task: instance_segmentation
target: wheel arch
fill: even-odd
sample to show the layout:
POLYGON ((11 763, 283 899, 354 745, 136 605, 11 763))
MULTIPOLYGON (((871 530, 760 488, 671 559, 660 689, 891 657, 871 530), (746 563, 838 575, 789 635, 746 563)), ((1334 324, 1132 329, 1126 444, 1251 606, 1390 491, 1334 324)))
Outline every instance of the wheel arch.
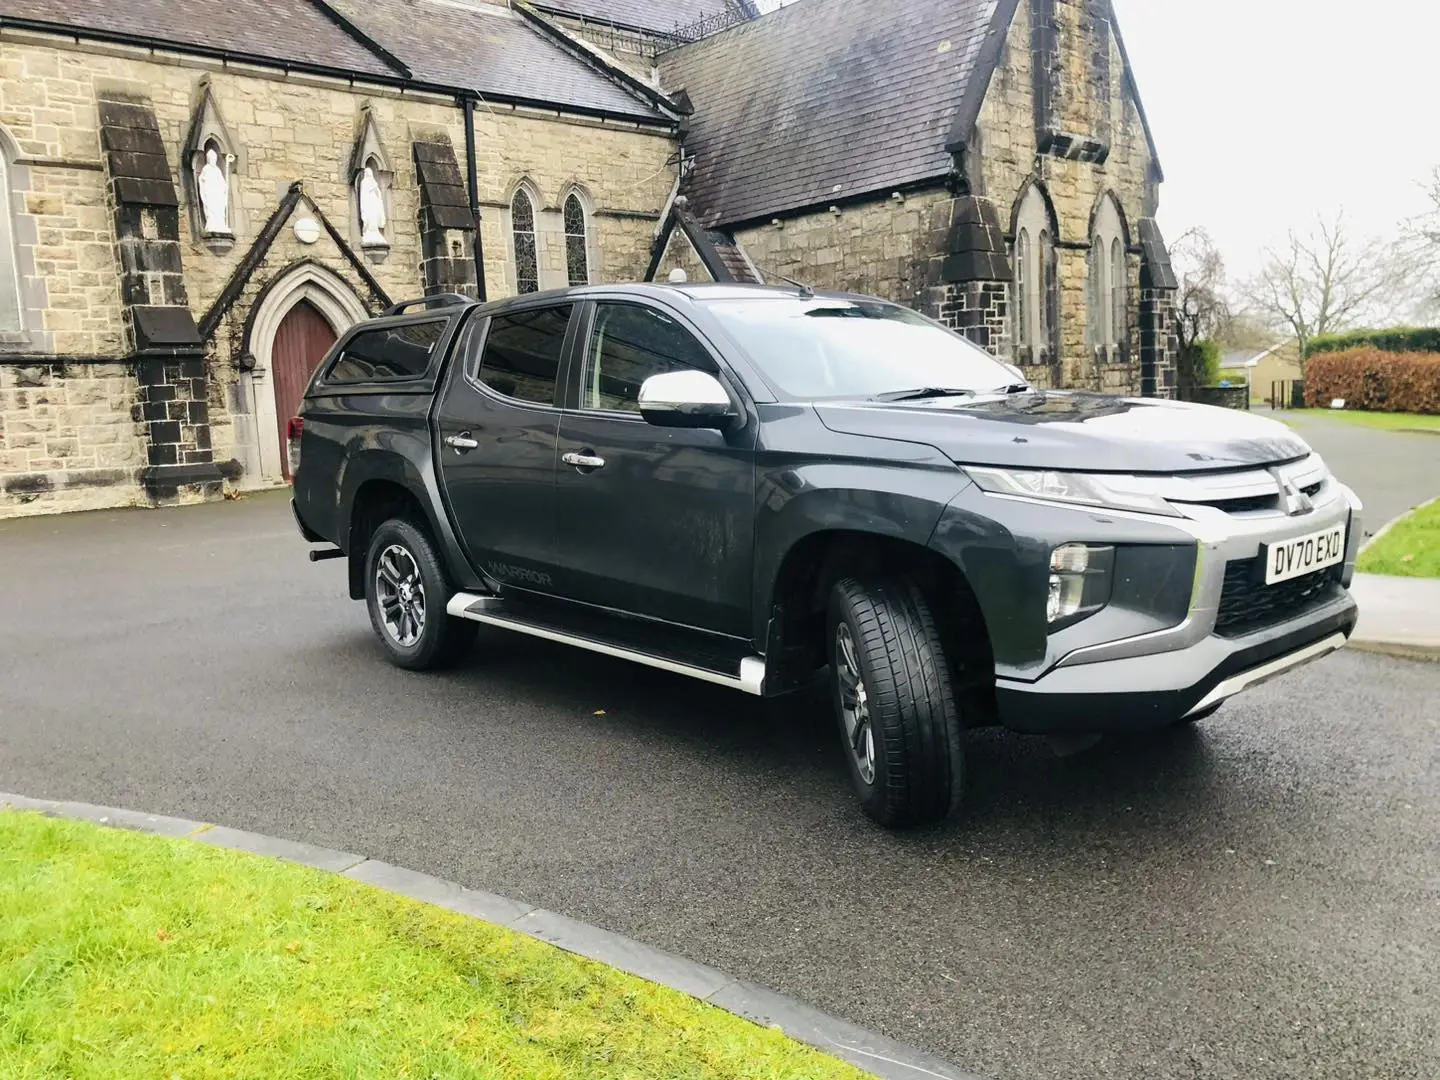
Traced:
POLYGON ((973 709, 978 704, 986 719, 993 717, 994 657, 990 630, 975 592, 963 569, 940 553, 915 539, 852 528, 818 529, 798 538, 781 557, 769 596, 769 622, 766 636, 767 684, 780 693, 804 685, 826 662, 823 626, 829 594, 835 583, 848 576, 861 578, 901 574, 915 581, 926 597, 942 635, 957 687, 965 692, 973 709))
POLYGON ((342 546, 349 558, 349 589, 352 600, 364 598, 363 563, 372 532, 388 517, 404 516, 423 527, 436 543, 448 572, 460 588, 483 588, 483 584, 464 556, 459 539, 441 510, 440 495, 432 470, 419 468, 407 455, 382 451, 363 451, 348 457, 341 485, 344 529, 342 546))

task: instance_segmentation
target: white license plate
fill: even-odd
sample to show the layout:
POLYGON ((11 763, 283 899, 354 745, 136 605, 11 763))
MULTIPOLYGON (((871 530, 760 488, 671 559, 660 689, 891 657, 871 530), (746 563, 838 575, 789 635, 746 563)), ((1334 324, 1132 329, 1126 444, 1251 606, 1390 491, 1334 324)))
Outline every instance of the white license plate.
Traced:
POLYGON ((1345 557, 1345 525, 1338 525, 1328 529, 1272 544, 1262 545, 1261 552, 1266 561, 1265 584, 1270 585, 1300 577, 1343 562, 1345 557))

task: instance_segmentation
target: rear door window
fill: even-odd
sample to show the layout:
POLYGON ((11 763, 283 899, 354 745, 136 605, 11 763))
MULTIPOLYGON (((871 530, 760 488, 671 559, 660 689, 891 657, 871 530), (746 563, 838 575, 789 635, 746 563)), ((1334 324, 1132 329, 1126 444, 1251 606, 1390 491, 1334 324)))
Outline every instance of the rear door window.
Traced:
POLYGON ((506 397, 529 403, 554 406, 565 341, 573 305, 561 305, 493 316, 474 378, 488 388, 506 397))
POLYGON ((444 334, 449 320, 439 320, 379 328, 358 332, 347 344, 326 375, 325 381, 331 384, 423 379, 430 370, 436 347, 444 334))

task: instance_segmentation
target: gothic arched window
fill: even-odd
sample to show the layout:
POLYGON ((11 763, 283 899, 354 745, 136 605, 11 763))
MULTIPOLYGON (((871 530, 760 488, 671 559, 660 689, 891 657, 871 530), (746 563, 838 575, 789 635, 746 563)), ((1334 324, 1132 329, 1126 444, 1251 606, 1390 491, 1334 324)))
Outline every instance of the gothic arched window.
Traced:
POLYGON ((1014 324, 1016 355, 1020 362, 1033 364, 1048 363, 1054 359, 1054 344, 1059 319, 1057 254, 1048 199, 1039 184, 1031 184, 1016 213, 1016 238, 1014 256, 1014 324))
POLYGON ((6 158, 4 141, 0 139, 0 331, 18 331, 22 329, 20 294, 20 281, 14 244, 14 232, 10 191, 10 164, 6 158))
POLYGON ((1118 205, 1112 195, 1105 195, 1097 209, 1092 229, 1090 274, 1087 286, 1090 302, 1086 337, 1100 361, 1122 360, 1128 335, 1127 297, 1127 272, 1123 239, 1124 225, 1118 205))
POLYGON ((563 206, 568 281, 571 287, 590 283, 587 217, 584 206, 578 194, 571 192, 565 200, 563 206))
POLYGON ((539 273, 535 226, 535 215, 534 204, 526 188, 522 186, 516 190, 511 202, 511 216, 517 292, 521 294, 539 292, 539 273))

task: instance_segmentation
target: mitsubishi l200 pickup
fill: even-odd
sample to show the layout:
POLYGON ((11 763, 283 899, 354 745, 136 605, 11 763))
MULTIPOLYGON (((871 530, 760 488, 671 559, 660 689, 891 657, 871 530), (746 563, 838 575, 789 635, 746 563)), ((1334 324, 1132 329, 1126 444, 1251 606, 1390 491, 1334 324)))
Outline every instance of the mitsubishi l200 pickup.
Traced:
POLYGON ((1246 411, 1040 388, 960 335, 893 302, 799 287, 650 284, 582 287, 479 304, 457 296, 426 297, 351 328, 319 365, 287 434, 294 511, 302 536, 348 562, 349 595, 364 602, 384 654, 405 669, 440 669, 465 655, 480 624, 529 634, 768 698, 825 684, 851 778, 865 813, 889 828, 936 822, 954 812, 964 792, 966 728, 990 725, 1066 738, 1194 723, 1249 687, 1344 647, 1358 618, 1349 590, 1361 534, 1360 503, 1294 431, 1246 411))

